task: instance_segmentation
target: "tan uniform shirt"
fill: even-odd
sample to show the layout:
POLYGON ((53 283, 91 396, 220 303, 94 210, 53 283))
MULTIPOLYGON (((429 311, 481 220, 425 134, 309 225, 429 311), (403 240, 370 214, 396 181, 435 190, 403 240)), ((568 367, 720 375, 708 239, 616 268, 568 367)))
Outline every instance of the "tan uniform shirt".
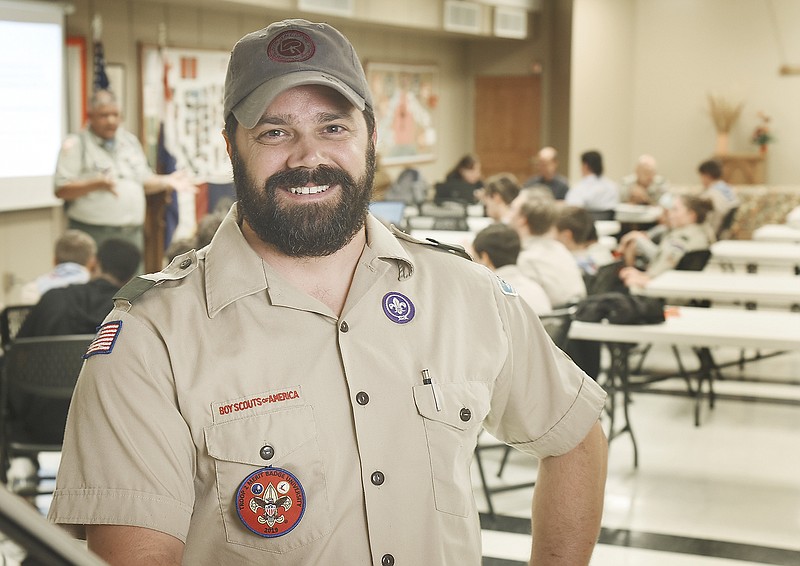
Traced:
POLYGON ((163 272, 152 277, 163 282, 128 302, 120 300, 106 320, 122 322, 99 348, 112 351, 88 357, 75 391, 50 518, 57 523, 75 525, 103 523, 143 526, 173 535, 186 543, 184 565, 273 564, 284 566, 317 564, 480 565, 480 532, 469 469, 481 425, 523 451, 540 456, 563 454, 578 444, 601 415, 605 393, 550 342, 533 312, 484 267, 392 234, 373 217, 368 218, 368 242, 359 261, 343 313, 338 319, 321 303, 289 285, 249 248, 236 224, 235 206, 208 248, 180 256, 163 272), (422 369, 428 369, 433 385, 423 384, 422 369))
POLYGON ((707 250, 714 241, 714 237, 709 226, 705 224, 698 224, 694 223, 671 230, 664 235, 653 257, 647 267, 646 272, 648 276, 653 277, 676 267, 685 254, 692 251, 707 250))
POLYGON ((146 205, 143 183, 153 175, 138 139, 132 134, 120 128, 117 132, 112 147, 106 149, 102 139, 87 130, 67 137, 63 143, 58 159, 55 175, 55 186, 59 187, 71 182, 109 174, 114 180, 116 194, 104 190, 91 192, 70 202, 67 208, 67 215, 74 220, 92 225, 119 226, 143 225, 146 205))

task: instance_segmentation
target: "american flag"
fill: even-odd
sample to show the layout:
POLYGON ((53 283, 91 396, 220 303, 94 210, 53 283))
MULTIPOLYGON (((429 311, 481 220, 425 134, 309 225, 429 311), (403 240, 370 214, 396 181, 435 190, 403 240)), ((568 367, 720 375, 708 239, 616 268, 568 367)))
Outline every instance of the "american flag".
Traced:
POLYGON ((94 43, 94 66, 93 91, 104 90, 109 89, 110 83, 106 72, 105 65, 104 51, 102 43, 97 39, 94 43))
POLYGON ((97 354, 110 354, 121 331, 122 323, 121 319, 116 321, 112 321, 102 325, 99 329, 93 341, 92 341, 83 357, 85 359, 97 354))
MULTIPOLYGON (((170 174, 177 170, 177 161, 169 146, 166 130, 168 126, 167 122, 172 118, 170 113, 174 111, 174 107, 172 103, 173 91, 169 83, 170 63, 164 49, 160 52, 163 68, 163 73, 162 77, 163 89, 162 119, 159 128, 156 159, 157 159, 156 170, 157 174, 170 174)), ((165 207, 164 246, 165 250, 169 247, 179 222, 179 215, 178 196, 174 188, 169 194, 169 198, 165 207)))

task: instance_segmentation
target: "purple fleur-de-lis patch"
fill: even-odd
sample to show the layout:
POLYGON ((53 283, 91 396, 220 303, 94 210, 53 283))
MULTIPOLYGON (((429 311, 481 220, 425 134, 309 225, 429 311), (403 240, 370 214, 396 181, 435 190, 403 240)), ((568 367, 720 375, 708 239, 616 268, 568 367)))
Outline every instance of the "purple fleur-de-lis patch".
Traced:
POLYGON ((415 317, 415 308, 410 299, 400 293, 394 292, 390 292, 383 297, 382 304, 384 312, 389 319, 398 324, 404 324, 409 322, 415 317))

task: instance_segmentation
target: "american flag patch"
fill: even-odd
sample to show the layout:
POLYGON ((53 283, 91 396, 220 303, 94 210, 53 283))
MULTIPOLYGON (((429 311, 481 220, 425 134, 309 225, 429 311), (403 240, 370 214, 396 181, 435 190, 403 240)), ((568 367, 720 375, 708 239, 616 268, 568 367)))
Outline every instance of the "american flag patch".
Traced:
POLYGON ((89 346, 82 359, 86 359, 97 354, 110 354, 121 331, 122 324, 121 320, 107 322, 99 328, 96 336, 89 346))

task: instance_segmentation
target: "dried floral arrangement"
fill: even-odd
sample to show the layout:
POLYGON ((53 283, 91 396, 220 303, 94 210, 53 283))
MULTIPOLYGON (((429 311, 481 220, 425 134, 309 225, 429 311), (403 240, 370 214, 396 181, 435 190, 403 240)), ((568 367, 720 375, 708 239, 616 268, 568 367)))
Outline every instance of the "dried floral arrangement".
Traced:
POLYGON ((709 111, 717 132, 724 133, 728 133, 739 117, 745 103, 741 102, 735 103, 720 95, 708 94, 709 106, 709 111))

